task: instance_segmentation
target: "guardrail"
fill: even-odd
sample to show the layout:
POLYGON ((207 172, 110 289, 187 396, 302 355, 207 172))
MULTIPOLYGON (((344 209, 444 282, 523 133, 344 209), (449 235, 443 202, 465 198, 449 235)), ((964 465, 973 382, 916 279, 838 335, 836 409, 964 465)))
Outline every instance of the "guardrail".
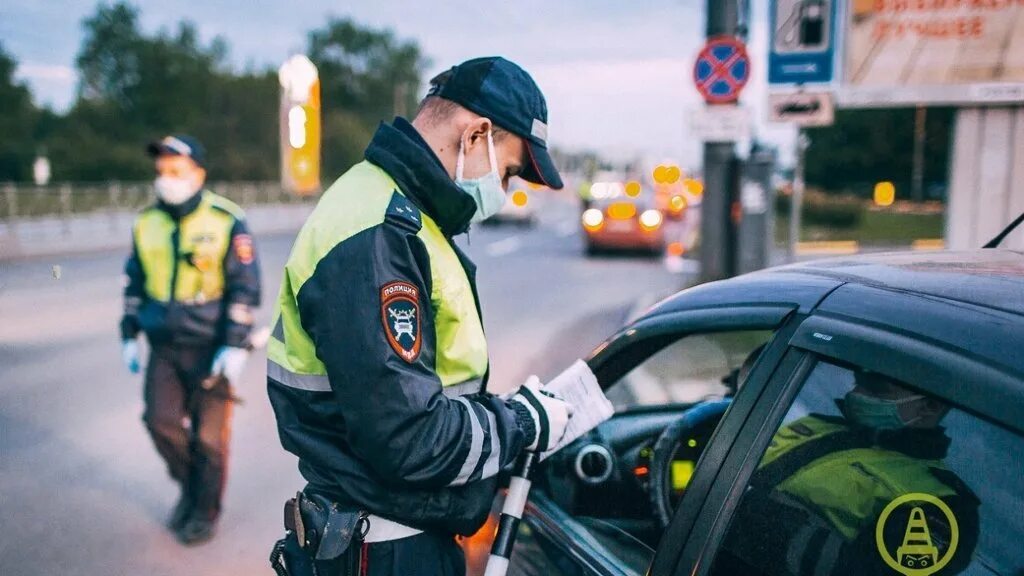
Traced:
MULTIPOLYGON (((155 201, 151 182, 109 182, 105 183, 62 183, 46 186, 0 183, 0 259, 32 255, 65 253, 114 247, 127 243, 131 223, 139 211, 155 201)), ((208 184, 207 188, 236 202, 246 209, 252 227, 258 232, 280 232, 299 228, 304 216, 317 200, 317 196, 300 197, 284 191, 278 182, 232 182, 208 184)))

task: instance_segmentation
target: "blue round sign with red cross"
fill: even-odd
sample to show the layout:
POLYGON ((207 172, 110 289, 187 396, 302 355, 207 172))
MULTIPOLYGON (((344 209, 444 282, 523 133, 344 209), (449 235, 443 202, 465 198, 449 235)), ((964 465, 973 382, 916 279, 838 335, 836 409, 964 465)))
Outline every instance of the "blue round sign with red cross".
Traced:
POLYGON ((694 80, 697 89, 709 104, 733 103, 737 100, 740 92, 750 78, 750 61, 743 43, 737 38, 730 36, 722 36, 709 39, 697 57, 694 67, 694 80))

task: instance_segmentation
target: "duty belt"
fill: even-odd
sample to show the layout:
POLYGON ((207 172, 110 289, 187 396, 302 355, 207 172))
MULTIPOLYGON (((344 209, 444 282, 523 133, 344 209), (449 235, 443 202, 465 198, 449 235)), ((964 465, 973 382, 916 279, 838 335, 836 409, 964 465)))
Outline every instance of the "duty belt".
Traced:
POLYGON ((344 553, 353 538, 357 538, 359 542, 373 543, 397 540, 419 534, 423 531, 376 515, 364 513, 341 511, 337 504, 318 496, 307 496, 300 492, 296 497, 285 502, 284 523, 286 529, 294 532, 301 547, 310 547, 317 559, 330 559, 344 553))

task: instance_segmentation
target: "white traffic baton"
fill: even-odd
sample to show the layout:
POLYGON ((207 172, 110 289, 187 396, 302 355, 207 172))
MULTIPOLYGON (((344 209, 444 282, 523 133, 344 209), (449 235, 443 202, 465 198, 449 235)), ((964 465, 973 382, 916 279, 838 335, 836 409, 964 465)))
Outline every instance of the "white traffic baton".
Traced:
POLYGON ((500 515, 498 527, 485 570, 484 576, 505 576, 507 572, 511 555, 518 529, 525 507, 531 486, 530 476, 538 455, 532 452, 523 452, 517 462, 500 515))

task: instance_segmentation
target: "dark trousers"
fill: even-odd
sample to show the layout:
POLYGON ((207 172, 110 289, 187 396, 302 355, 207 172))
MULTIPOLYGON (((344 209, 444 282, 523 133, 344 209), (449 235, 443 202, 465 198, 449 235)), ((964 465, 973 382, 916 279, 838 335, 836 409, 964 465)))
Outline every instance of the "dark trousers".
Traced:
POLYGON ((194 514, 201 514, 212 520, 219 515, 226 477, 232 403, 230 399, 202 392, 201 383, 210 373, 215 348, 172 347, 158 345, 153 348, 146 371, 144 390, 145 410, 143 418, 158 452, 167 464, 170 475, 181 484, 184 494, 193 501, 194 514))
POLYGON ((462 550, 452 535, 425 532, 414 536, 392 541, 356 545, 339 560, 331 562, 317 562, 315 573, 306 553, 299 548, 294 534, 288 534, 284 554, 289 576, 349 576, 349 553, 362 555, 362 572, 351 576, 464 576, 466 572, 465 558, 462 550))

